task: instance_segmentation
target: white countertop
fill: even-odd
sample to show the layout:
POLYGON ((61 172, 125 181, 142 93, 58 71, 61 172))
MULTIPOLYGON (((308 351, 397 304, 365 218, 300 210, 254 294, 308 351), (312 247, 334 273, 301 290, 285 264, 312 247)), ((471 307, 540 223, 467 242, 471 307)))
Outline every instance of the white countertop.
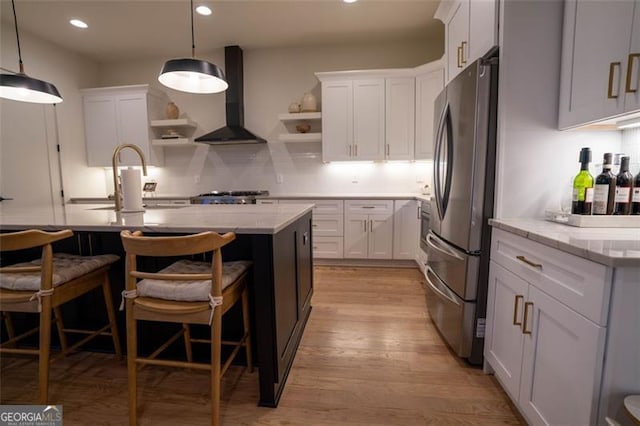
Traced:
POLYGON ((313 204, 269 205, 192 205, 176 207, 154 207, 138 213, 117 213, 112 210, 105 210, 105 205, 69 204, 63 207, 42 206, 38 207, 16 207, 0 204, 0 230, 19 230, 33 228, 48 230, 67 228, 79 231, 104 231, 117 232, 124 229, 138 229, 147 232, 197 232, 212 230, 220 233, 232 231, 241 234, 275 234, 313 209, 313 204))
POLYGON ((267 196, 261 196, 256 198, 261 199, 311 199, 309 200, 318 199, 372 199, 377 200, 381 199, 390 200, 414 199, 422 201, 427 201, 431 198, 429 194, 413 193, 330 193, 292 193, 280 194, 272 193, 267 196))
POLYGON ((613 267, 634 266, 640 266, 640 228, 580 228, 547 221, 542 219, 490 219, 489 223, 494 227, 522 236, 526 238, 598 263, 613 267))

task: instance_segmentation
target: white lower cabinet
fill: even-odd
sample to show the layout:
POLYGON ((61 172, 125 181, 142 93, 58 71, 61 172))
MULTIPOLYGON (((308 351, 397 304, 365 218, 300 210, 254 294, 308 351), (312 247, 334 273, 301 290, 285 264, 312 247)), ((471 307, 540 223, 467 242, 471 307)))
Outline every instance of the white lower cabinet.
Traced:
POLYGON ((344 258, 372 259, 392 259, 393 223, 393 201, 389 200, 346 200, 345 206, 344 249, 344 258))
POLYGON ((530 424, 537 425, 589 425, 597 423, 598 403, 603 366, 606 331, 606 310, 599 309, 602 304, 608 305, 610 288, 604 279, 610 276, 607 268, 494 228, 493 235, 487 307, 487 328, 484 353, 497 378, 530 424), (567 289, 573 293, 575 300, 560 301, 567 289), (591 289, 587 292, 575 290, 579 287, 591 289))
POLYGON ((420 221, 419 203, 415 200, 394 200, 393 239, 393 259, 415 259, 416 253, 419 245, 420 221))

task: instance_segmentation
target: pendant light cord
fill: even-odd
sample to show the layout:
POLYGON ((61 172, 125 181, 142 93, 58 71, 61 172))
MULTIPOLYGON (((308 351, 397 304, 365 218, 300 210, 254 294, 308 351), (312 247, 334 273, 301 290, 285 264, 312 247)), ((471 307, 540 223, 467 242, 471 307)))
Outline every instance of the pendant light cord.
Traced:
POLYGON ((192 59, 196 58, 195 57, 195 50, 194 31, 194 25, 193 6, 193 0, 190 0, 190 6, 191 24, 191 28, 192 48, 192 59))
POLYGON ((12 0, 12 3, 14 19, 16 34, 18 52, 19 60, 19 73, 23 74, 24 72, 24 68, 21 56, 21 50, 19 37, 17 19, 15 7, 15 2, 16 1, 12 0))

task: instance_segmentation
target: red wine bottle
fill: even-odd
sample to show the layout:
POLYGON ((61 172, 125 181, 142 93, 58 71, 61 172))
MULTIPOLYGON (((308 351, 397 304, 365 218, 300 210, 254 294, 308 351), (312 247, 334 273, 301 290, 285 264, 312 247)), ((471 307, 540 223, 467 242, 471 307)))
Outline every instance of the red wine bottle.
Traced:
POLYGON ((632 199, 631 214, 636 215, 640 215, 640 171, 635 177, 633 185, 632 195, 632 199))
POLYGON ((615 177, 611 171, 612 165, 612 153, 605 153, 604 155, 603 168, 602 173, 595 178, 594 199, 592 213, 594 215, 612 215, 614 204, 616 175, 615 177))
POLYGON ((631 201, 631 192, 633 185, 633 176, 629 171, 629 157, 624 155, 621 159, 620 171, 616 178, 615 200, 613 212, 614 215, 627 215, 630 213, 631 201))

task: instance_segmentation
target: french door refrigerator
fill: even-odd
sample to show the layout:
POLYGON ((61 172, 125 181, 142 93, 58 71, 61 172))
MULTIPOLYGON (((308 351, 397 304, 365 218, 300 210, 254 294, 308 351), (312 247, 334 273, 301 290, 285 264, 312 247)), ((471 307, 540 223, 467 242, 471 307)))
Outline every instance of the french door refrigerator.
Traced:
POLYGON ((487 221, 493 215, 497 107, 498 59, 495 47, 484 57, 469 65, 445 87, 435 102, 434 174, 433 178, 434 190, 429 233, 427 237, 427 262, 425 273, 429 314, 441 334, 456 354, 474 364, 482 364, 490 247, 490 228, 487 221))

